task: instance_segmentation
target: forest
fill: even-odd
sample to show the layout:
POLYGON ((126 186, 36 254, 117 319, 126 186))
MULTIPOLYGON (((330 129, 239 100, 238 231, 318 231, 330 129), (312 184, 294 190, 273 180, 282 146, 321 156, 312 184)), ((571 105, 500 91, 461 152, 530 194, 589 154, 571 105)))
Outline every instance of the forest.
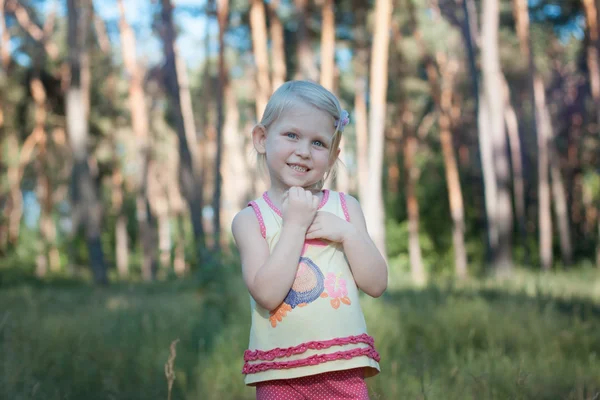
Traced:
POLYGON ((372 399, 598 399, 600 391, 600 0, 0 0, 0 399, 252 399, 255 391, 243 385, 242 356, 248 344, 249 296, 241 277, 240 261, 230 232, 233 217, 269 187, 268 178, 258 163, 251 136, 272 92, 289 79, 312 80, 336 94, 351 117, 342 139, 337 171, 325 187, 352 195, 360 200, 371 236, 389 264, 389 285, 382 298, 363 297, 361 305, 382 357, 382 373, 367 381, 372 399))

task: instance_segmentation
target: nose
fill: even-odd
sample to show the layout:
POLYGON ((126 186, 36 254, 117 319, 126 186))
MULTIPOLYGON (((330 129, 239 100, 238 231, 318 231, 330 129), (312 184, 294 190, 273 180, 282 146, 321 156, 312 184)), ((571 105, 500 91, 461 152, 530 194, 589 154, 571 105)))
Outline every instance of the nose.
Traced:
POLYGON ((306 141, 299 141, 296 146, 296 148, 295 152, 297 156, 304 158, 309 158, 310 156, 310 144, 306 141))

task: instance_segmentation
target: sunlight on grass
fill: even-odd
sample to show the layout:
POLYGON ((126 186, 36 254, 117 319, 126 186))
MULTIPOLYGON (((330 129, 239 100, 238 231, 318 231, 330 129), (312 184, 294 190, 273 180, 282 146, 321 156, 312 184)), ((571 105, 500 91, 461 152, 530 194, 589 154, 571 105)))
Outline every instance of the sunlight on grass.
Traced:
MULTIPOLYGON (((224 280, 228 284, 201 290, 189 284, 126 285, 103 289, 82 286, 34 288, 26 285, 2 289, 0 295, 0 397, 10 399, 168 399, 169 391, 165 368, 171 353, 170 345, 177 339, 176 356, 172 363, 172 399, 253 399, 255 391, 244 386, 241 372, 243 352, 247 345, 249 324, 248 297, 239 277, 234 275, 224 280)), ((415 398, 420 399, 590 399, 600 392, 600 301, 597 272, 587 271, 580 277, 563 273, 538 276, 520 270, 511 281, 500 283, 489 280, 472 280, 462 284, 437 281, 422 289, 413 288, 407 281, 394 286, 380 299, 364 297, 361 302, 371 333, 382 356, 382 373, 368 382, 373 399, 415 398)))

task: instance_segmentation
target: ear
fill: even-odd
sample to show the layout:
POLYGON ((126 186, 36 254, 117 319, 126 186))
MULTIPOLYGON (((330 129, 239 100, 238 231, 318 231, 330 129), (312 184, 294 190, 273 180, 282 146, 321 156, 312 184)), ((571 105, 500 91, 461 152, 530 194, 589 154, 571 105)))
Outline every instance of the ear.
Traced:
POLYGON ((335 150, 335 156, 332 156, 330 159, 329 164, 329 168, 332 168, 334 164, 335 164, 338 159, 341 150, 338 146, 337 150, 335 150))
POLYGON ((254 127, 252 132, 252 136, 253 144, 256 150, 260 154, 266 154, 266 146, 267 130, 263 125, 259 124, 254 127))

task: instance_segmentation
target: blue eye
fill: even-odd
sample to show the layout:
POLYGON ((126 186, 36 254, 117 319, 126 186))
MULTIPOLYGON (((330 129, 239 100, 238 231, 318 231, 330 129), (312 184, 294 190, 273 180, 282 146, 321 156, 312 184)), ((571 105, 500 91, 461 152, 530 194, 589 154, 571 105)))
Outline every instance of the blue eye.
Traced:
POLYGON ((286 132, 286 136, 291 139, 295 139, 297 138, 297 134, 296 134, 292 132, 288 132, 287 134, 286 132))
POLYGON ((323 142, 322 142, 318 140, 314 141, 313 140, 313 144, 317 146, 322 147, 324 146, 323 142))

